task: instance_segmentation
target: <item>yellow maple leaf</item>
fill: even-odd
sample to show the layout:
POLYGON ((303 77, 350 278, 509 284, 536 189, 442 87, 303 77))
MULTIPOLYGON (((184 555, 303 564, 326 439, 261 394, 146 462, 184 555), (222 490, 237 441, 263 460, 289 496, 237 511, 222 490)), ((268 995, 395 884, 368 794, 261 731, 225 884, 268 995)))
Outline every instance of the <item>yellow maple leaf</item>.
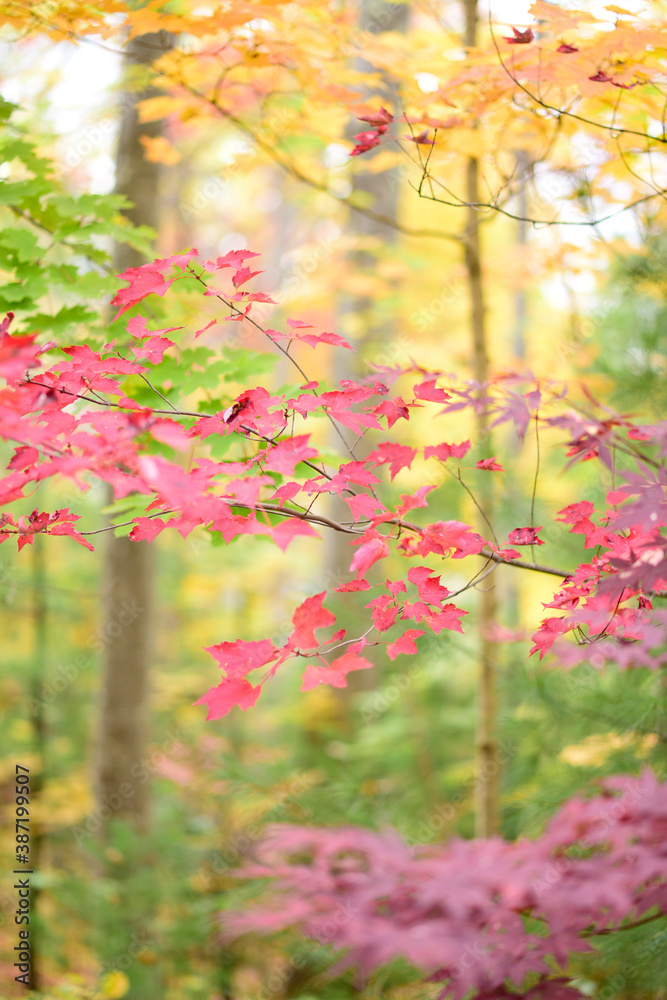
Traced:
POLYGON ((162 136, 156 137, 150 137, 146 135, 141 135, 140 141, 145 151, 145 157, 148 161, 162 164, 170 166, 179 162, 182 156, 169 141, 169 140, 162 136))

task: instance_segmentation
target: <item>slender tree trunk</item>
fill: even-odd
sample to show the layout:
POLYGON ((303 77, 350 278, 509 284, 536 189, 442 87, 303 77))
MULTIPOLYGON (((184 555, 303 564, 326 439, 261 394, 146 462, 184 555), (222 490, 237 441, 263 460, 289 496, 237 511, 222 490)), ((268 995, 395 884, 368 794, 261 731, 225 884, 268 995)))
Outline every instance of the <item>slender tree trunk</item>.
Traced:
MULTIPOLYGON (((145 830, 148 822, 148 786, 137 779, 147 742, 153 578, 153 551, 146 542, 137 543, 109 534, 105 558, 103 674, 97 776, 98 805, 102 817, 131 819, 139 830, 145 830)), ((134 204, 125 214, 136 225, 147 225, 157 230, 160 216, 159 165, 145 159, 140 136, 158 137, 161 132, 161 122, 139 124, 136 103, 157 93, 152 89, 139 94, 125 93, 116 164, 116 191, 126 196, 134 204)), ((148 34, 129 42, 126 51, 127 68, 153 60, 161 49, 168 47, 168 36, 148 34)), ((113 262, 118 273, 145 262, 140 255, 129 247, 116 245, 113 262)))
MULTIPOLYGON (((497 832, 499 824, 499 776, 500 766, 496 736, 497 703, 494 646, 488 635, 496 613, 496 597, 493 583, 488 583, 480 593, 478 609, 479 647, 478 702, 478 720, 476 742, 476 835, 480 837, 490 836, 497 832)), ((466 167, 466 199, 468 203, 465 236, 465 262, 470 298, 474 377, 477 382, 486 382, 489 367, 486 318, 481 260, 479 212, 473 206, 479 202, 479 164, 477 158, 469 158, 466 167)), ((465 46, 471 48, 477 44, 478 9, 476 0, 465 0, 465 46)), ((491 520, 493 501, 491 476, 482 481, 483 492, 479 494, 478 501, 487 519, 491 520)), ((476 430, 478 442, 489 443, 489 416, 483 411, 478 415, 476 430)), ((480 515, 479 527, 485 536, 489 533, 485 518, 480 515)))
MULTIPOLYGON (((42 693, 46 670, 48 645, 47 632, 48 611, 46 597, 46 570, 43 538, 35 537, 32 547, 32 605, 34 656, 30 684, 31 688, 33 740, 39 767, 31 777, 31 804, 38 807, 44 784, 46 756, 46 723, 42 693)), ((40 892, 39 883, 31 878, 31 900, 34 917, 34 924, 31 937, 30 982, 30 992, 38 992, 41 987, 40 965, 41 961, 40 892)), ((29 858, 31 871, 40 872, 43 859, 44 835, 39 822, 32 818, 32 827, 29 858)))
MULTIPOLYGON (((343 333, 359 337, 365 350, 348 358, 348 352, 337 352, 333 374, 334 380, 358 378, 362 372, 363 354, 381 345, 386 349, 390 347, 394 331, 391 319, 378 317, 377 304, 371 295, 348 295, 341 298, 338 308, 338 325, 343 333)), ((354 190, 368 196, 374 211, 390 219, 397 219, 399 180, 399 171, 394 168, 379 173, 361 172, 354 175, 354 190)), ((392 31, 406 31, 410 4, 393 4, 380 0, 358 0, 358 20, 361 37, 392 31)), ((329 584, 337 586, 346 579, 351 559, 350 545, 330 532, 325 543, 326 578, 329 584)), ((361 241, 374 238, 384 246, 394 244, 397 232, 391 226, 351 211, 346 231, 361 241)), ((364 98, 380 97, 383 103, 396 112, 398 93, 395 81, 385 73, 380 87, 367 88, 364 98)), ((353 253, 350 262, 357 273, 371 273, 377 262, 376 254, 363 248, 353 253)), ((340 689, 339 696, 347 706, 350 693, 373 686, 372 679, 364 672, 349 675, 348 688, 340 689)), ((340 498, 332 497, 330 514, 337 519, 349 516, 349 508, 340 498)), ((355 69, 375 75, 377 70, 361 58, 356 58, 355 69)), ((348 127, 349 138, 367 126, 355 119, 348 127)), ((371 449, 364 441, 356 449, 360 458, 371 449)), ((367 158, 372 159, 379 151, 373 151, 367 158)))

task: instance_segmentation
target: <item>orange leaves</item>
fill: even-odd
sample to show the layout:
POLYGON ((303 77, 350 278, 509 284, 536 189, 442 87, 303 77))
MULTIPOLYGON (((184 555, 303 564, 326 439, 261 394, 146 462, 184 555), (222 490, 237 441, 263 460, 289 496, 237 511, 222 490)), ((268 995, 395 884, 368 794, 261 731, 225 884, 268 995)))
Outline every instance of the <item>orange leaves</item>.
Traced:
POLYGON ((161 163, 167 166, 174 165, 180 161, 181 155, 175 147, 171 144, 167 138, 162 136, 156 137, 150 137, 146 135, 141 135, 140 140, 145 150, 145 158, 151 162, 161 163))
POLYGON ((97 33, 105 30, 110 14, 125 13, 126 4, 115 0, 105 0, 104 4, 50 0, 48 4, 36 4, 26 0, 13 0, 3 4, 3 25, 14 28, 23 36, 46 34, 54 41, 69 40, 73 37, 97 33))
MULTIPOLYGON (((476 158, 484 172, 483 203, 496 210, 519 181, 516 165, 517 149, 543 170, 567 176, 566 192, 580 190, 578 172, 586 166, 579 150, 583 142, 589 165, 621 164, 626 187, 611 188, 599 171, 586 178, 588 206, 623 200, 619 208, 645 195, 652 168, 647 152, 660 140, 647 135, 663 117, 659 89, 649 85, 662 79, 666 35, 660 10, 638 16, 612 5, 596 15, 537 0, 530 9, 534 24, 481 26, 478 46, 470 47, 425 9, 403 30, 360 30, 353 10, 302 0, 296 5, 276 2, 202 3, 192 0, 166 15, 163 0, 152 0, 135 10, 123 5, 124 22, 112 24, 106 16, 121 9, 113 0, 103 0, 100 10, 83 4, 57 5, 52 21, 60 19, 81 35, 100 28, 116 43, 150 32, 171 31, 176 41, 167 53, 156 48, 153 82, 163 92, 140 103, 142 122, 169 119, 177 124, 170 142, 145 138, 146 158, 172 166, 178 161, 178 138, 194 139, 213 122, 232 121, 259 162, 277 163, 294 177, 334 196, 347 189, 350 175, 364 170, 378 175, 398 166, 403 171, 402 182, 418 189, 426 156, 434 195, 423 184, 421 194, 460 208, 466 202, 457 174, 466 157, 476 158), (390 77, 401 91, 402 104, 384 113, 367 95, 390 77), (356 113, 365 122, 354 148, 349 145, 349 122, 356 113), (336 177, 335 148, 352 149, 352 155, 336 177)), ((540 201, 531 218, 563 221, 571 208, 590 221, 567 193, 545 198, 530 173, 531 194, 540 201)), ((20 3, 9 7, 26 23, 33 8, 20 3)))

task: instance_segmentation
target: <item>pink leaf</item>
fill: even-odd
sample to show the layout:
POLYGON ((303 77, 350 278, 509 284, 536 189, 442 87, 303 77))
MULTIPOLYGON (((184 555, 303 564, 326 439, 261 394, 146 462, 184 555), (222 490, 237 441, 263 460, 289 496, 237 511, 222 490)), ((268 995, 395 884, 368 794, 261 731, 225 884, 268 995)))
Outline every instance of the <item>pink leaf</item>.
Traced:
POLYGON ((169 446, 176 450, 185 451, 189 450, 192 445, 192 440, 185 429, 175 421, 167 419, 162 419, 157 421, 151 426, 150 431, 151 436, 156 440, 169 446))
POLYGON ((235 287, 239 287, 255 276, 264 272, 260 271, 252 272, 249 267, 242 267, 237 270, 233 276, 232 281, 235 287))
POLYGON ((387 654, 392 661, 399 655, 415 655, 418 651, 415 639, 424 634, 424 630, 407 629, 402 636, 394 642, 387 645, 387 654))
POLYGON ((368 581, 364 579, 357 579, 344 584, 336 588, 335 591, 340 593, 362 591, 370 589, 370 585, 368 581))
POLYGON ((214 646, 204 648, 217 660, 219 666, 224 670, 227 675, 237 677, 244 676, 251 671, 268 663, 278 654, 271 640, 251 641, 238 640, 234 642, 226 641, 214 646))
POLYGON ((311 537, 320 538, 318 532, 308 523, 301 519, 291 517, 271 529, 271 536, 274 541, 283 552, 286 551, 293 539, 297 537, 311 537))
POLYGON ((133 519, 135 526, 130 533, 130 538, 134 541, 139 541, 144 540, 150 543, 166 526, 166 522, 159 518, 141 517, 137 517, 133 519))
POLYGON ((263 463, 265 469, 287 475, 293 475, 296 464, 317 456, 317 450, 307 445, 311 435, 305 434, 286 439, 269 449, 263 463))
POLYGON ((420 383, 414 387, 414 394, 415 398, 438 402, 445 402, 450 398, 449 394, 444 390, 436 385, 437 378, 430 378, 420 383))
POLYGON ((318 647, 318 641, 315 636, 315 630, 334 624, 336 620, 334 615, 328 610, 323 607, 323 601, 327 592, 322 592, 318 594, 308 598, 295 610, 292 619, 294 630, 288 641, 289 648, 312 649, 318 647))
POLYGON ((364 518, 372 517, 378 509, 385 510, 387 509, 377 500, 373 497, 367 494, 358 494, 353 496, 344 498, 346 503, 348 503, 353 516, 357 520, 364 518))
POLYGON ((253 687, 247 680, 233 678, 223 680, 220 684, 212 688, 194 704, 204 704, 208 705, 207 721, 218 719, 226 715, 237 705, 243 710, 253 707, 261 691, 261 686, 253 687))
POLYGON ((421 486, 412 496, 401 494, 400 498, 402 503, 396 507, 396 513, 401 516, 416 508, 424 508, 428 506, 426 497, 432 490, 437 489, 435 485, 421 486))
POLYGON ((451 456, 459 459, 465 457, 471 446, 471 442, 468 440, 457 445, 445 443, 435 446, 426 446, 424 450, 424 458, 436 457, 442 461, 446 460, 451 456))
POLYGON ((349 343, 340 336, 332 332, 324 332, 320 334, 297 334, 294 339, 302 341, 314 348, 320 344, 325 344, 342 347, 351 350, 355 350, 349 343))
POLYGON ((373 467, 384 464, 390 464, 390 472, 392 481, 399 471, 404 468, 409 468, 417 453, 417 449, 399 444, 390 442, 386 442, 378 445, 367 457, 366 463, 373 467))
POLYGON ((353 558, 350 568, 350 572, 356 573, 358 577, 362 577, 373 564, 379 560, 389 555, 389 546, 387 540, 372 530, 364 536, 367 540, 362 543, 353 558))
POLYGON ((444 629, 455 631, 463 634, 463 629, 460 620, 462 616, 469 613, 458 608, 452 604, 447 604, 438 613, 429 615, 426 619, 427 623, 437 635, 444 629))
POLYGON ((365 658, 354 652, 349 651, 333 661, 329 667, 315 666, 308 666, 304 672, 301 690, 303 692, 311 690, 321 684, 325 683, 338 688, 347 687, 347 673, 358 670, 371 668, 373 664, 365 658))

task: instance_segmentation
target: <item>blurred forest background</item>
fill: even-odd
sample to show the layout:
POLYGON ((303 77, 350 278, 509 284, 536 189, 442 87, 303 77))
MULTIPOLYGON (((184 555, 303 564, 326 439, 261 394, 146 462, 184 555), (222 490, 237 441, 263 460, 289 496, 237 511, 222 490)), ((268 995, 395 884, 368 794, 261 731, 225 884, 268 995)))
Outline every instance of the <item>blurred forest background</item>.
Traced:
MULTIPOLYGON (((11 817, 14 763, 31 766, 33 789, 33 996, 154 1000, 408 1000, 436 995, 399 964, 363 986, 349 973, 328 980, 326 948, 288 936, 220 945, 215 914, 239 905, 255 891, 231 875, 270 822, 393 827, 414 844, 474 835, 480 778, 475 766, 481 627, 431 637, 411 663, 385 661, 341 691, 325 686, 300 695, 297 673, 284 673, 254 710, 207 723, 196 701, 217 673, 204 647, 225 639, 285 636, 294 604, 345 576, 350 551, 336 542, 317 548, 298 538, 286 555, 257 537, 229 547, 214 545, 204 531, 130 546, 121 527, 89 553, 60 538, 41 538, 19 555, 11 542, 0 548, 1 709, 0 792, 11 817), (132 770, 132 795, 120 795, 118 775, 132 770)), ((439 90, 438 56, 459 62, 466 15, 454 3, 343 3, 351 43, 327 33, 328 5, 298 6, 308 58, 298 91, 277 92, 261 40, 267 24, 247 16, 242 82, 256 87, 227 118, 187 105, 175 112, 166 84, 147 69, 156 54, 194 51, 195 30, 178 22, 195 9, 172 2, 166 31, 137 33, 121 59, 107 30, 124 5, 7 4, 2 33, 0 301, 26 329, 100 343, 109 338, 107 309, 121 269, 192 246, 212 257, 240 247, 260 251, 261 287, 280 301, 271 325, 295 316, 346 336, 358 350, 346 370, 318 352, 310 376, 333 380, 411 361, 472 377, 485 369, 471 337, 471 273, 460 237, 468 211, 420 199, 404 159, 386 148, 351 160, 352 135, 360 130, 345 95, 352 87, 369 106, 395 109, 439 90), (325 116, 307 78, 317 57, 327 65, 330 108, 325 116)), ((664 202, 658 198, 595 227, 535 226, 493 212, 479 213, 488 360, 493 369, 529 370, 585 383, 604 403, 653 421, 665 411, 667 243, 664 202)), ((648 671, 555 671, 528 659, 527 628, 553 594, 553 580, 499 570, 493 595, 469 591, 458 600, 478 621, 497 622, 492 640, 498 742, 493 763, 501 784, 498 829, 504 837, 536 836, 560 802, 601 776, 653 766, 664 778, 667 719, 660 679, 648 671)), ((656 1000, 667 995, 667 933, 661 921, 576 962, 581 988, 591 996, 656 1000), (642 982, 618 985, 616 969, 650 940, 642 982)), ((198 373, 194 341, 190 392, 204 386, 210 399, 230 399, 246 385, 285 382, 282 363, 237 324, 217 324, 204 336, 221 350, 222 368, 198 373)), ((518 184, 506 204, 519 217, 582 210, 590 196, 585 147, 539 182, 518 184)), ((528 522, 537 460, 534 436, 520 453, 503 430, 503 453, 516 452, 507 476, 494 480, 493 521, 499 531, 528 522)), ((547 524, 567 502, 601 499, 609 484, 594 480, 583 465, 562 481, 562 459, 542 454, 535 522, 547 524)), ((131 498, 112 505, 100 484, 83 493, 65 482, 50 501, 81 513, 89 529, 133 516, 131 498)), ((3 997, 23 995, 12 979, 15 895, 6 879, 0 897, 3 997)), ((475 131, 459 129, 443 171, 454 184, 481 154, 475 131)), ((475 520, 471 499, 455 479, 439 482, 437 516, 475 520)), ((560 536, 554 562, 571 567, 581 558, 580 539, 560 536)), ((183 293, 166 324, 187 326, 191 302, 183 293)), ((507 4, 496 16, 523 25, 527 7, 507 4)), ((2 834, 4 871, 12 867, 13 828, 2 834)), ((533 155, 532 138, 515 152, 524 166, 533 155)), ((396 491, 423 485, 405 474, 396 491)), ((466 416, 456 441, 470 434, 466 416)), ((604 18, 604 7, 581 4, 604 18)))

